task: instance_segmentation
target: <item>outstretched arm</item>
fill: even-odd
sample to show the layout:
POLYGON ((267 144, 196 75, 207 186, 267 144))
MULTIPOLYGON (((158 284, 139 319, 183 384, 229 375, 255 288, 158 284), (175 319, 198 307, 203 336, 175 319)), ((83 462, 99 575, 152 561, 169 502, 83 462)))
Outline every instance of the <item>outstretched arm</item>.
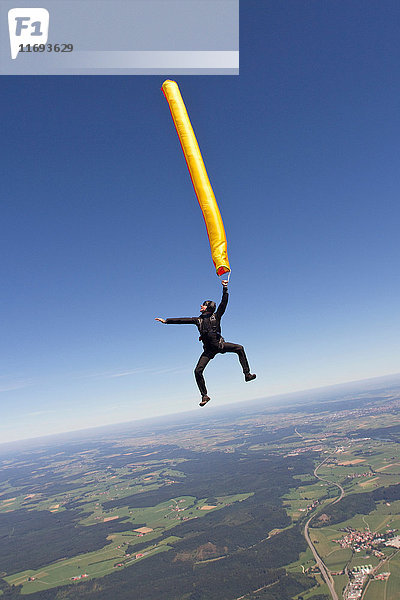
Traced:
POLYGON ((154 319, 161 322, 165 324, 197 324, 197 320, 196 317, 192 317, 172 318, 168 318, 166 319, 158 317, 154 319))
POLYGON ((228 301, 229 294, 228 293, 228 282, 229 281, 226 280, 222 281, 223 291, 222 298, 216 312, 216 317, 220 319, 224 313, 226 309, 228 301))

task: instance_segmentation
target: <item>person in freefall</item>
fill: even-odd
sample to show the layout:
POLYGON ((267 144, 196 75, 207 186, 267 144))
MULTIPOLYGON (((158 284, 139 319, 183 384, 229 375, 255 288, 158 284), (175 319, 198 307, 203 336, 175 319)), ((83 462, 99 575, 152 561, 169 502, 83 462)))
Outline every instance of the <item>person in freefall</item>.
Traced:
POLYGON ((196 317, 166 318, 166 319, 157 317, 156 320, 166 324, 193 324, 197 326, 200 334, 199 340, 203 342, 203 351, 196 366, 194 373, 202 398, 199 406, 204 406, 210 401, 204 379, 203 372, 210 360, 214 358, 217 354, 232 353, 236 353, 242 368, 246 382, 252 381, 256 378, 256 374, 250 373, 250 367, 243 346, 239 344, 227 342, 222 338, 220 322, 228 303, 228 281, 222 281, 223 292, 221 301, 216 311, 216 302, 209 300, 204 301, 200 308, 200 315, 196 317))

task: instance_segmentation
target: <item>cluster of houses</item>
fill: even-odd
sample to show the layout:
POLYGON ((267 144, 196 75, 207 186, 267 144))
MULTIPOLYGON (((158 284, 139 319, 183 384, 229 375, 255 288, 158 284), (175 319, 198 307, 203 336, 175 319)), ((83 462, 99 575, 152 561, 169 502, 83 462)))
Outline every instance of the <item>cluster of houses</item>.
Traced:
POLYGON ((390 572, 381 572, 383 573, 376 574, 374 577, 375 581, 376 580, 386 581, 389 578, 390 574, 390 572))
MULTIPOLYGON (((388 546, 394 547, 398 549, 400 549, 400 536, 398 535, 397 535, 385 541, 385 545, 388 546)), ((395 532, 397 530, 390 530, 391 533, 395 532)))
POLYGON ((311 504, 308 504, 306 508, 300 508, 299 511, 302 512, 308 512, 312 510, 318 505, 319 505, 319 500, 315 499, 311 504))
POLYGON ((365 477, 369 477, 374 474, 370 471, 365 471, 367 472, 360 473, 356 473, 356 472, 346 475, 346 478, 349 479, 360 478, 365 477))
POLYGON ((396 547, 396 540, 400 540, 400 536, 393 537, 393 533, 397 530, 390 529, 385 533, 372 532, 368 529, 363 531, 353 529, 349 527, 345 529, 346 533, 340 540, 333 540, 343 548, 351 548, 353 551, 358 552, 369 550, 379 558, 383 558, 384 554, 375 548, 380 545, 392 546, 396 547))
MULTIPOLYGON (((351 579, 344 592, 343 595, 344 600, 359 600, 362 596, 365 582, 369 574, 372 573, 373 569, 372 565, 361 565, 353 568, 351 574, 351 579)), ((390 572, 383 572, 378 574, 374 575, 374 579, 377 580, 385 581, 390 577, 390 572)))
POLYGON ((344 600, 359 600, 362 596, 364 583, 368 575, 372 570, 372 565, 366 565, 360 566, 354 568, 352 572, 352 577, 349 583, 346 587, 344 591, 343 596, 344 600))
MULTIPOLYGON (((346 534, 339 540, 333 540, 343 548, 351 548, 354 552, 368 551, 379 559, 384 559, 386 555, 376 547, 389 546, 400 548, 400 535, 394 536, 396 529, 389 529, 384 533, 372 532, 368 529, 363 531, 353 529, 348 527, 344 530, 346 534)), ((373 572, 373 565, 361 565, 353 568, 351 572, 350 581, 345 590, 343 596, 344 600, 357 600, 362 597, 363 589, 366 580, 369 574, 373 572)), ((374 579, 384 581, 389 578, 391 572, 384 572, 374 575, 374 579)))
POLYGON ((89 575, 85 573, 77 576, 70 577, 72 581, 76 581, 81 579, 89 577, 87 576, 89 575))
POLYGON ((297 456, 302 453, 313 451, 318 452, 322 452, 323 448, 321 444, 313 444, 315 445, 307 446, 303 446, 296 448, 285 455, 284 457, 290 457, 297 456))

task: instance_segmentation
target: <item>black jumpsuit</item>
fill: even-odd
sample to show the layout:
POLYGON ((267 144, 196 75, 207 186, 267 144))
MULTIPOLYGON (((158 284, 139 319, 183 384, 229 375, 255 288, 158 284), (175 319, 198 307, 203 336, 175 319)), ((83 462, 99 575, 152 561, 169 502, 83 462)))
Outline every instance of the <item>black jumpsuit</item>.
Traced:
POLYGON ((209 361, 215 357, 218 352, 222 354, 232 352, 237 354, 244 374, 250 373, 250 369, 244 349, 242 345, 227 342, 222 338, 221 333, 220 320, 225 311, 228 301, 228 291, 227 286, 223 286, 223 290, 222 299, 215 313, 214 319, 209 320, 213 312, 205 311, 198 317, 166 318, 166 324, 195 324, 200 332, 200 339, 203 343, 203 352, 200 357, 194 372, 197 384, 202 396, 207 395, 207 390, 203 374, 203 372, 209 361))

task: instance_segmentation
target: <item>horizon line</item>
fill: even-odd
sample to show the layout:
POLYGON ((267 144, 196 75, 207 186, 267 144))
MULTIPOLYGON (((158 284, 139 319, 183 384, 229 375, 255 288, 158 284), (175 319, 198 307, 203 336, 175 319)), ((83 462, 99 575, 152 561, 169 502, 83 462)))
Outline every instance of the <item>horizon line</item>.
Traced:
MULTIPOLYGON (((177 415, 184 416, 188 416, 197 411, 197 408, 182 412, 173 412, 151 417, 145 417, 140 419, 116 422, 105 425, 97 425, 49 434, 27 438, 21 438, 5 442, 0 442, 0 450, 8 446, 13 446, 24 443, 37 442, 40 440, 45 443, 55 437, 60 438, 89 431, 92 433, 96 430, 106 429, 135 423, 136 424, 153 421, 160 421, 177 415)), ((222 405, 216 409, 219 413, 227 409, 231 410, 233 406, 252 403, 252 404, 266 400, 270 401, 276 399, 288 398, 312 392, 316 393, 335 388, 340 388, 358 385, 369 382, 378 382, 384 380, 389 380, 392 378, 400 378, 400 373, 392 373, 394 374, 381 375, 358 380, 353 380, 332 384, 276 394, 255 398, 251 400, 240 401, 233 403, 222 405)))

